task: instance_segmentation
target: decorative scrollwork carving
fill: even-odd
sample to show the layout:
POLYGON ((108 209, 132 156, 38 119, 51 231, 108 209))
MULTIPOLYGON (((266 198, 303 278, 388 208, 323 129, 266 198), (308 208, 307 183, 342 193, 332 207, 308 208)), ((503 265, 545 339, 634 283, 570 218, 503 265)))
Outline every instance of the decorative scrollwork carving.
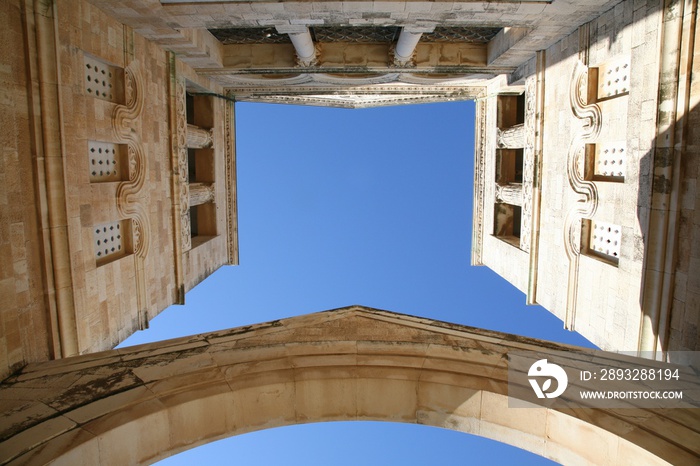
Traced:
POLYGON ((584 125, 579 137, 583 140, 595 139, 599 136, 602 126, 602 113, 600 108, 596 103, 589 104, 587 96, 588 80, 588 67, 581 62, 577 62, 574 68, 569 94, 570 100, 570 104, 572 111, 576 117, 584 121, 584 125))
POLYGON ((569 275, 567 293, 567 310, 565 324, 569 329, 574 329, 578 281, 578 267, 580 251, 580 234, 581 218, 592 218, 598 208, 598 192, 595 184, 583 178, 583 166, 585 154, 585 143, 594 140, 599 136, 602 125, 602 114, 598 105, 587 103, 587 81, 588 67, 578 60, 574 68, 570 85, 570 106, 575 117, 583 121, 581 128, 574 130, 574 134, 567 153, 567 176, 572 190, 580 196, 567 213, 564 224, 564 246, 569 262, 569 275))
POLYGON ((125 90, 125 94, 127 108, 133 106, 138 96, 137 94, 138 90, 135 88, 133 72, 125 70, 125 84, 124 82, 125 90))
POLYGON ((134 61, 129 67, 125 68, 125 81, 126 105, 117 105, 114 110, 112 119, 113 127, 117 137, 120 142, 127 142, 134 139, 133 130, 137 120, 142 115, 144 96, 142 91, 143 87, 141 76, 138 70, 138 64, 134 61))
POLYGON ((141 191, 145 182, 147 166, 137 126, 142 113, 144 97, 141 76, 137 62, 132 62, 125 70, 126 105, 117 105, 113 113, 112 124, 113 131, 120 142, 127 144, 128 152, 129 180, 119 184, 117 188, 117 208, 121 216, 125 218, 131 218, 133 227, 134 254, 143 259, 147 254, 149 247, 150 228, 148 216, 141 197, 141 191))
POLYGON ((583 178, 583 162, 585 154, 585 142, 596 139, 600 133, 602 121, 602 115, 599 107, 595 104, 588 104, 585 100, 587 86, 581 83, 587 82, 587 67, 579 62, 575 66, 571 82, 570 99, 572 111, 576 117, 585 121, 582 129, 577 132, 570 144, 567 156, 567 176, 572 190, 582 196, 569 211, 565 225, 565 248, 570 259, 579 253, 580 245, 572 243, 576 238, 576 234, 570 230, 577 228, 581 218, 591 218, 597 209, 598 201, 598 192, 595 184, 583 178))
POLYGON ((146 233, 146 229, 147 221, 143 221, 145 217, 142 218, 141 215, 137 215, 132 218, 133 237, 134 245, 134 252, 137 256, 141 257, 145 257, 145 253, 148 247, 148 234, 146 233))
POLYGON ((149 251, 150 241, 150 227, 149 218, 141 192, 147 176, 147 166, 140 137, 139 124, 144 104, 144 88, 139 70, 138 62, 134 61, 125 68, 125 87, 126 105, 116 105, 112 117, 112 128, 118 141, 127 144, 128 150, 129 180, 120 183, 117 188, 117 210, 122 217, 131 219, 132 229, 133 251, 136 261, 136 292, 140 326, 144 328, 148 321, 147 284, 144 263, 149 251))
POLYGON ((136 180, 139 169, 138 164, 139 166, 138 159, 136 153, 137 152, 133 150, 132 146, 128 145, 128 156, 129 176, 129 180, 133 182, 136 180))

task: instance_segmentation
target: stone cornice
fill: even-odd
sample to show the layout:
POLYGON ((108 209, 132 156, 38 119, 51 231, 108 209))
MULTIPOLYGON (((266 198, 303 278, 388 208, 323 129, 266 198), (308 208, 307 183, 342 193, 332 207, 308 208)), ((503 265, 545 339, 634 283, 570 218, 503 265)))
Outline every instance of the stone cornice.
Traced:
POLYGON ((474 154, 474 176, 473 199, 472 231, 471 260, 471 265, 483 265, 482 259, 482 255, 484 228, 484 209, 486 181, 485 166, 486 168, 486 137, 487 133, 486 128, 486 100, 479 100, 476 102, 475 125, 475 132, 474 139, 475 143, 474 154))
POLYGON ((225 170, 226 222, 228 265, 238 265, 239 261, 238 244, 237 186, 235 127, 235 107, 232 101, 225 102, 225 119, 224 123, 225 139, 224 145, 225 161, 225 170))
POLYGON ((303 105, 342 108, 367 108, 425 103, 434 103, 470 100, 470 97, 454 96, 455 97, 406 95, 378 96, 364 96, 356 99, 328 96, 296 96, 274 95, 263 95, 259 96, 243 96, 237 97, 237 101, 263 102, 270 103, 303 105))

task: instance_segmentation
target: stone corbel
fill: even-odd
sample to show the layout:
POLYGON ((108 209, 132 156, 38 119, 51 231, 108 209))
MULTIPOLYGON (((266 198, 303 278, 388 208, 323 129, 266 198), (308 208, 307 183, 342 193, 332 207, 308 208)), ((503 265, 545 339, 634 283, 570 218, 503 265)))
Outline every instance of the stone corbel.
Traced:
POLYGON ((215 183, 189 183, 189 206, 195 206, 215 201, 215 183))
POLYGON ((501 149, 517 149, 525 147, 525 133, 523 124, 519 124, 502 130, 500 129, 497 130, 497 146, 501 149))
POLYGON ((417 45, 423 33, 433 32, 435 25, 427 26, 407 26, 402 28, 398 41, 391 51, 391 55, 390 60, 394 66, 403 68, 408 67, 415 67, 414 56, 417 45))
POLYGON ((510 183, 508 184, 496 184, 495 193, 496 202, 500 203, 504 203, 517 206, 523 206, 523 187, 521 183, 510 183))
POLYGON ((187 127, 187 147, 191 149, 199 149, 208 148, 212 147, 213 143, 213 131, 211 130, 204 129, 194 125, 188 124, 187 127))
POLYGON ((318 51, 307 26, 301 25, 281 25, 276 27, 277 32, 281 34, 288 34, 289 37, 295 49, 297 57, 297 65, 300 67, 310 67, 318 65, 318 51))

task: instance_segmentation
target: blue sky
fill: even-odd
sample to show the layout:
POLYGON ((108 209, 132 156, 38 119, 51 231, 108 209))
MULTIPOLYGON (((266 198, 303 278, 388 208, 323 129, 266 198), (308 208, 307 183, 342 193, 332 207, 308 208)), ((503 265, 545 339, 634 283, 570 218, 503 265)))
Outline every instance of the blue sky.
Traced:
MULTIPOLYGON (((555 341, 591 346, 583 337, 563 329, 562 322, 538 306, 525 306, 525 296, 486 267, 470 267, 473 166, 474 102, 463 102, 356 110, 236 103, 240 266, 222 268, 186 295, 186 306, 172 306, 151 322, 151 329, 135 334, 121 346, 222 329, 356 304, 555 341)), ((239 436, 176 455, 161 464, 231 464, 235 458, 237 464, 363 464, 435 464, 445 460, 461 464, 548 464, 544 459, 496 442, 460 433, 420 426, 379 423, 333 423, 281 428, 239 436)))

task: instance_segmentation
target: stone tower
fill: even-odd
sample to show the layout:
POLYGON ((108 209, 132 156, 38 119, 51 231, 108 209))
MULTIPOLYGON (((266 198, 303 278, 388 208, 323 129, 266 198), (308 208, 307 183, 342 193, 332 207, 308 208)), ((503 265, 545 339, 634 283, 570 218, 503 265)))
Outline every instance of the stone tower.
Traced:
POLYGON ((3 377, 27 363, 111 348, 172 303, 182 303, 186 292, 221 265, 237 263, 234 101, 356 107, 477 99, 473 263, 487 265, 526 293, 528 302, 541 304, 604 349, 697 349, 700 279, 697 178, 697 76, 694 55, 696 2, 614 0, 499 2, 408 1, 302 1, 9 0, 0 5, 3 43, 1 76, 2 131, 0 252, 0 300, 3 304, 0 350, 3 377))

